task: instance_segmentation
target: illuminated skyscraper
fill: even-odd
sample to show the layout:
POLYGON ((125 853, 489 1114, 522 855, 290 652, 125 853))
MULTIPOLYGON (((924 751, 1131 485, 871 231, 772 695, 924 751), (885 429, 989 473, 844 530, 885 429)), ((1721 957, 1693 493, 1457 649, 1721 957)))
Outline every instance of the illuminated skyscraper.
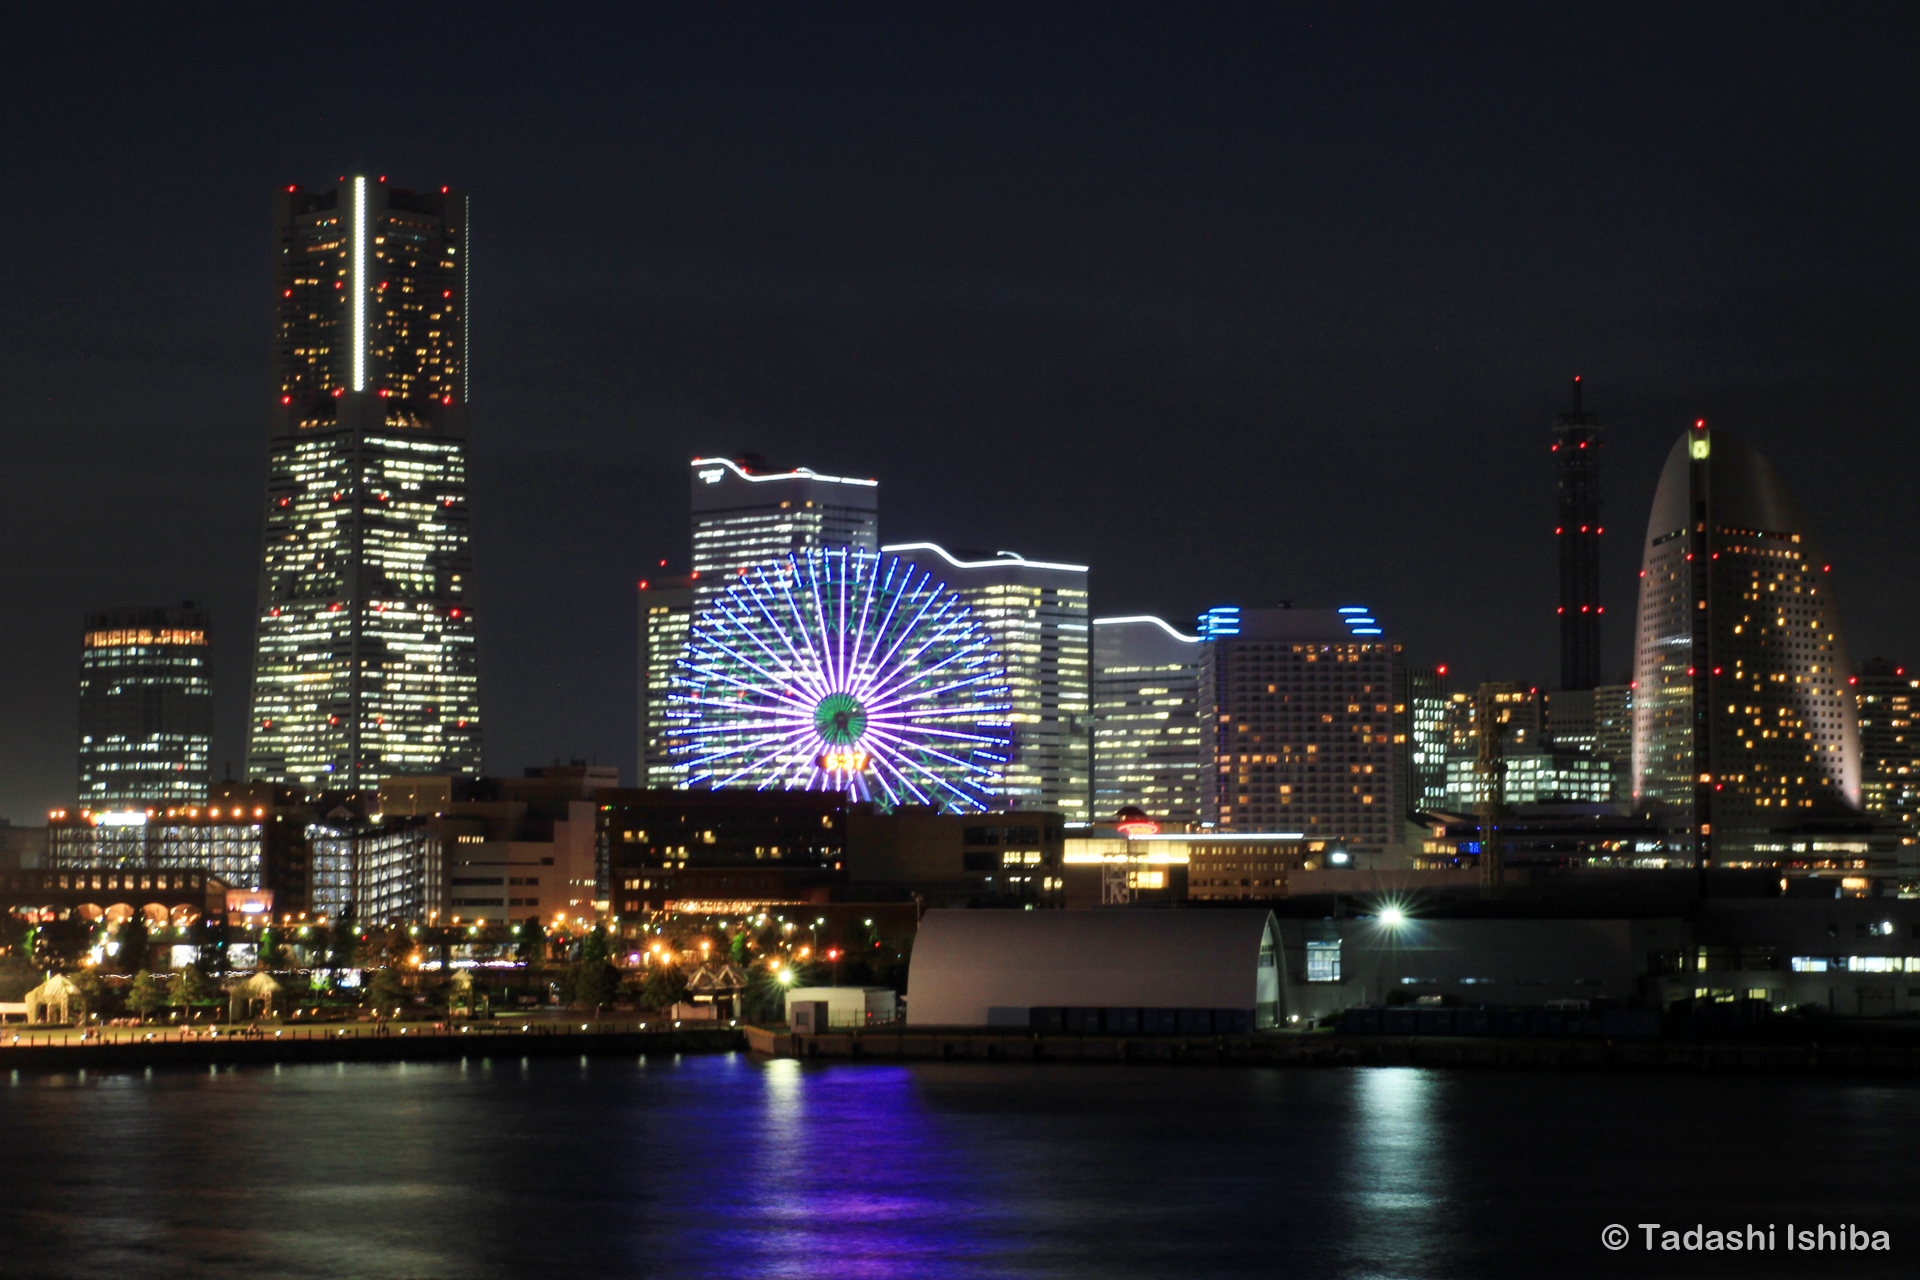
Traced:
POLYGON ((1858 812, 1861 802, 1861 754, 1857 706, 1848 685, 1851 669, 1830 573, 1803 511, 1768 461, 1724 431, 1709 431, 1702 421, 1676 441, 1662 473, 1648 526, 1640 584, 1634 709, 1633 796, 1635 807, 1679 816, 1691 826, 1698 855, 1708 861, 1757 853, 1812 853, 1769 837, 1858 812))
POLYGON ((177 608, 127 609, 88 613, 84 625, 80 688, 80 809, 93 811, 159 808, 207 799, 212 718, 207 614, 189 603, 177 608))
POLYGON ((877 480, 825 476, 804 468, 769 473, 755 456, 738 460, 703 458, 692 461, 692 563, 696 606, 746 570, 810 548, 850 547, 868 551, 878 550, 877 480))
POLYGON ((1588 690, 1599 684, 1601 615, 1599 561, 1601 528, 1599 460, 1604 440, 1597 416, 1582 410, 1580 379, 1574 378, 1574 408, 1556 417, 1553 449, 1559 502, 1556 535, 1559 551, 1560 582, 1558 612, 1561 660, 1561 689, 1588 690))
POLYGON ((1135 806, 1157 819, 1198 823, 1201 814, 1206 738, 1199 700, 1203 643, 1199 637, 1182 634, 1157 617, 1140 616, 1093 619, 1093 730, 1094 821, 1112 821, 1123 807, 1135 806))
POLYGON ((683 786, 688 769, 684 761, 675 761, 676 731, 684 735, 684 718, 671 717, 669 693, 673 686, 675 664, 683 654, 689 636, 694 579, 687 575, 644 580, 639 583, 639 775, 642 788, 675 788, 683 786))
POLYGON ((1402 755, 1412 811, 1445 809, 1450 801, 1447 786, 1447 759, 1451 739, 1446 665, 1407 670, 1407 727, 1402 755))
POLYGON ((956 591, 971 607, 975 620, 988 631, 1003 664, 1011 701, 1012 744, 1004 782, 1005 808, 1053 810, 1073 821, 1087 820, 1090 788, 1090 681, 1089 602, 1086 566, 1028 560, 1008 551, 993 556, 955 555, 930 542, 887 546, 884 550, 921 567, 956 591))
POLYGON ((1361 607, 1336 609, 1212 609, 1200 618, 1202 636, 1209 640, 1201 701, 1211 714, 1206 818, 1225 831, 1295 831, 1314 843, 1340 847, 1364 867, 1380 867, 1391 846, 1402 844, 1409 796, 1405 745, 1394 741, 1408 717, 1393 695, 1406 684, 1399 646, 1387 640, 1376 620, 1361 607))
POLYGON ((1861 662, 1853 689, 1859 712, 1862 765, 1863 809, 1900 824, 1902 844, 1912 845, 1920 841, 1920 719, 1920 675, 1909 675, 1905 668, 1879 658, 1861 662))
POLYGON ((480 772, 481 748, 466 472, 468 363, 468 197, 459 192, 416 193, 358 175, 322 192, 290 187, 276 196, 274 219, 274 405, 248 756, 252 776, 312 788, 363 788, 390 774, 480 772))

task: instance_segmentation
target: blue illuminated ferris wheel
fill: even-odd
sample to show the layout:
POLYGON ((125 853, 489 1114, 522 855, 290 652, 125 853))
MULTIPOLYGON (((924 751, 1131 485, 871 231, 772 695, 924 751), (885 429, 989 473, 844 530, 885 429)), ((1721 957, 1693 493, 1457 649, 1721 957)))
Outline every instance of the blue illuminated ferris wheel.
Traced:
POLYGON ((813 549, 747 572, 695 616, 685 654, 677 665, 671 706, 689 786, 835 790, 891 805, 914 803, 960 813, 994 807, 1002 784, 1010 735, 1008 687, 992 642, 956 593, 919 567, 892 556, 854 549, 813 549))

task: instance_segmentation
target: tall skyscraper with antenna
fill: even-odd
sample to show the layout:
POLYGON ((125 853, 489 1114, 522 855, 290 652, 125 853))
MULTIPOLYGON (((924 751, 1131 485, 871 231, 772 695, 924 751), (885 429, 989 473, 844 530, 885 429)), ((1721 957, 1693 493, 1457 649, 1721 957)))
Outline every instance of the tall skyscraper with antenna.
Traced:
POLYGON ((468 198, 464 192, 400 190, 380 178, 354 175, 325 191, 286 187, 274 204, 274 396, 248 751, 250 775, 313 789, 358 789, 391 774, 479 772, 481 754, 466 462, 468 380, 468 198))
POLYGON ((1600 454, 1604 442, 1598 416, 1583 410, 1580 377, 1573 379, 1573 408, 1555 418, 1553 451, 1558 495, 1559 604, 1558 611, 1561 663, 1560 690, 1588 691, 1600 684, 1601 654, 1600 539, 1602 532, 1601 517, 1600 454))

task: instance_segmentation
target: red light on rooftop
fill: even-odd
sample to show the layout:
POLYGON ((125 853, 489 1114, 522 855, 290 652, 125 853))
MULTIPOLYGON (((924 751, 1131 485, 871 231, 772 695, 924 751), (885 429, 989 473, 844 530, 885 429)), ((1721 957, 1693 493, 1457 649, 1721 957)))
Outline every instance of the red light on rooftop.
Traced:
POLYGON ((1849 677, 1849 685, 1857 684, 1857 677, 1849 677))
POLYGON ((1704 419, 1696 420, 1695 429, 1704 429, 1705 425, 1706 425, 1704 419))
POLYGON ((1564 606, 1556 608, 1556 614, 1564 614, 1564 606))
POLYGON ((1587 442, 1583 441, 1579 443, 1579 448, 1584 449, 1587 447, 1587 442))
POLYGON ((1721 674, 1722 669, 1719 667, 1715 667, 1713 670, 1713 674, 1717 675, 1721 674))
POLYGON ((648 584, 647 580, 640 580, 638 584, 639 589, 644 590, 648 588, 648 584))
POLYGON ((289 405, 292 397, 283 395, 282 400, 282 405, 289 405))
POLYGON ((1447 674, 1448 668, 1446 665, 1441 665, 1437 667, 1437 673, 1441 675, 1447 674))
POLYGON ((1831 565, 1823 565, 1823 572, 1831 572, 1831 565))
POLYGON ((443 185, 442 190, 443 195, 449 191, 449 186, 443 185))
POLYGON ((287 188, 287 192, 293 192, 297 190, 297 184, 290 184, 287 188))

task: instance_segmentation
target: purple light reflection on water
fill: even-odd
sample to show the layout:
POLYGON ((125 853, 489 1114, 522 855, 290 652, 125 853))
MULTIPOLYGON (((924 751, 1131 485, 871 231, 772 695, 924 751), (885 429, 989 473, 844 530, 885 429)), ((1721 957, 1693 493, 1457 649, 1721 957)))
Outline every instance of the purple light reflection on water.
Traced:
MULTIPOLYGON (((719 1055, 134 1073, 0 1077, 0 1271, 46 1277, 408 1277, 483 1280, 555 1275, 610 1277, 1310 1277, 1506 1277, 1694 1274, 1697 1269, 1605 1253, 1597 1233, 1608 1221, 1854 1221, 1920 1241, 1910 1134, 1920 1130, 1920 1089, 1857 1081, 1528 1072, 953 1064, 821 1066, 719 1055)), ((1894 1258, 1848 1258, 1849 1276, 1908 1274, 1894 1258)), ((1781 1275, 1780 1259, 1748 1258, 1741 1276, 1781 1275)))
MULTIPOLYGON (((979 1171, 948 1144, 930 1119, 910 1069, 903 1067, 810 1068, 789 1059, 748 1067, 760 1087, 734 1097, 742 1108, 731 1144, 745 1178, 740 1204, 702 1224, 701 1253, 734 1260, 742 1275, 815 1276, 830 1262, 831 1274, 848 1278, 970 1275, 992 1251, 979 1171)), ((697 1203, 680 1206, 701 1221, 697 1203)))

